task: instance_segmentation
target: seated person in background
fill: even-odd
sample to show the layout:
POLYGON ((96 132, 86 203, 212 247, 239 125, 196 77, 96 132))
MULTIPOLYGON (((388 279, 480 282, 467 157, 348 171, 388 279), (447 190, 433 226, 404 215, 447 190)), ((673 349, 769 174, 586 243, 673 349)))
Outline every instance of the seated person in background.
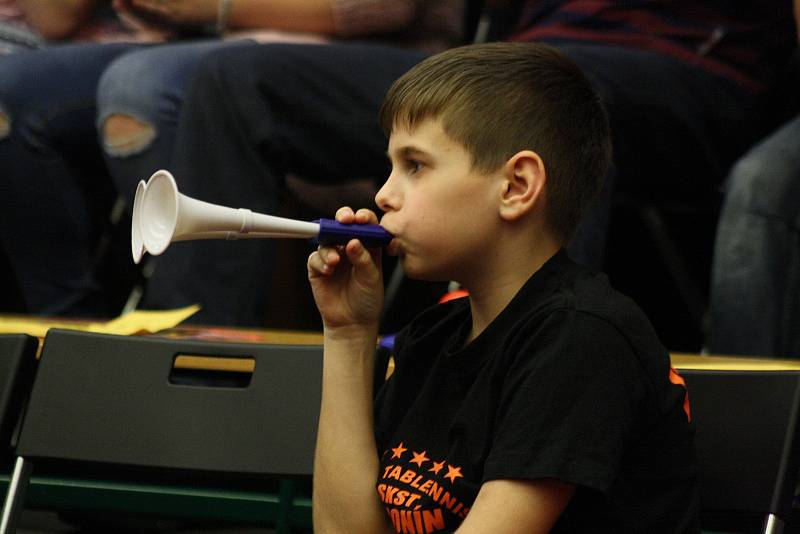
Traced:
MULTIPOLYGON (((711 203, 729 164, 760 136, 750 122, 764 88, 770 85, 775 67, 784 65, 794 45, 790 6, 786 0, 741 4, 718 0, 674 0, 669 2, 560 0, 555 2, 523 1, 517 24, 504 40, 547 42, 575 61, 599 91, 609 111, 614 147, 614 164, 600 195, 585 216, 568 251, 580 263, 600 265, 613 187, 648 200, 662 198, 682 202, 711 203)), ((287 173, 325 184, 384 175, 386 166, 382 134, 374 118, 387 87, 427 54, 403 49, 354 44, 313 46, 255 45, 210 53, 198 70, 181 113, 171 169, 183 192, 205 201, 274 214, 287 173)), ((172 247, 157 261, 143 301, 144 308, 169 308, 200 302, 205 310, 191 319, 202 323, 257 324, 262 319, 269 288, 265 271, 274 262, 268 242, 252 240, 247 243, 191 242, 172 247)), ((496 96, 486 95, 484 106, 495 106, 496 96)))
MULTIPOLYGON (((609 124, 597 94, 575 64, 551 47, 530 43, 496 43, 456 48, 425 60, 397 81, 386 96, 379 121, 389 136, 390 175, 375 199, 385 214, 380 223, 396 236, 388 248, 411 278, 459 281, 471 296, 429 308, 397 336, 394 352, 396 368, 373 402, 372 382, 378 319, 382 304, 381 251, 365 249, 357 239, 342 247, 322 247, 308 258, 308 275, 324 326, 323 396, 316 451, 313 502, 315 532, 406 532, 409 524, 419 532, 545 533, 698 533, 692 423, 684 405, 686 393, 647 319, 632 301, 613 290, 604 276, 572 262, 563 249, 607 172, 611 150, 609 124)), ((372 210, 341 208, 336 217, 343 223, 376 223, 372 210)))
MULTIPOLYGON (((710 290, 710 335, 707 349, 713 353, 790 358, 800 357, 800 114, 796 116, 754 147, 736 163, 725 185, 725 196, 716 234, 710 290)), ((796 49, 784 92, 792 100, 786 103, 796 112, 800 107, 800 49, 796 49)), ((795 0, 795 20, 800 43, 800 0, 795 0)))
MULTIPOLYGON (((227 6, 223 26, 219 28, 226 41, 235 40, 240 44, 284 42, 293 43, 323 43, 351 40, 366 40, 432 51, 439 51, 462 42, 462 0, 437 0, 422 2, 411 0, 289 0, 253 2, 227 0, 219 3, 227 6)), ((169 101, 180 102, 188 80, 199 62, 195 57, 183 58, 178 46, 159 48, 135 51, 115 60, 103 74, 98 89, 97 125, 106 161, 118 190, 131 202, 138 182, 168 165, 173 151, 180 148, 175 146, 175 128, 178 121, 179 105, 168 106, 169 101), (153 72, 166 68, 164 62, 181 79, 169 83, 153 78, 153 72), (153 85, 160 87, 161 98, 152 98, 153 85)), ((204 20, 201 7, 209 3, 178 1, 172 11, 161 3, 132 0, 134 5, 141 3, 152 9, 151 16, 169 16, 172 23, 203 23, 217 16, 217 2, 211 2, 211 10, 204 20), (198 10, 188 10, 186 5, 198 3, 198 10)), ((220 48, 219 43, 210 42, 195 55, 220 48)), ((186 48, 199 49, 197 44, 189 44, 186 48)))
POLYGON ((122 17, 137 29, 129 41, 176 39, 214 23, 224 38, 196 39, 145 47, 137 42, 59 46, 0 61, 0 106, 7 111, 11 125, 0 141, 0 164, 5 169, 0 179, 0 244, 7 254, 29 313, 41 314, 104 316, 117 315, 123 306, 98 281, 96 252, 105 220, 119 192, 132 198, 137 181, 168 165, 174 146, 174 131, 185 87, 206 53, 218 48, 243 46, 254 38, 279 41, 322 42, 368 36, 413 46, 435 46, 440 50, 451 43, 461 26, 460 0, 438 0, 421 3, 410 0, 284 0, 278 1, 120 0, 113 2, 122 17), (125 187, 116 190, 109 176, 106 162, 119 174, 125 187))
POLYGON ((711 353, 791 358, 800 357, 800 117, 796 117, 755 147, 737 163, 727 183, 725 200, 718 225, 714 253, 710 299, 710 337, 708 348, 711 353))
MULTIPOLYGON (((107 219, 112 192, 106 187, 96 186, 93 177, 98 172, 84 155, 94 143, 93 129, 87 133, 80 123, 92 124, 93 116, 81 112, 88 106, 93 106, 95 87, 91 82, 96 65, 82 61, 62 61, 62 52, 73 49, 94 48, 116 53, 122 45, 97 43, 138 40, 139 36, 119 20, 108 1, 88 0, 0 0, 0 166, 0 264, 6 265, 10 255, 21 260, 9 277, 6 272, 1 293, 15 295, 18 277, 25 287, 25 296, 31 310, 58 312, 64 304, 75 305, 73 296, 94 285, 90 274, 76 263, 91 264, 90 236, 75 228, 83 224, 101 228, 107 219), (78 191, 68 181, 72 171, 86 187, 85 192, 78 191), (39 282, 48 289, 33 289, 39 282), (43 282, 55 277, 60 283, 43 282), (71 260, 73 254, 79 258, 79 262, 71 260), (63 209, 71 206, 71 214, 63 209), (20 90, 12 95, 14 86, 20 90), (36 261, 24 261, 31 256, 36 261)), ((23 312, 16 300, 8 311, 23 312)), ((94 160, 101 157, 95 148, 94 160)), ((95 314, 95 308, 86 311, 95 314)))
POLYGON ((716 354, 732 354, 792 358, 800 357, 800 117, 797 117, 755 147, 736 164, 727 184, 725 200, 718 225, 713 262, 710 307, 711 313, 709 351, 716 354))

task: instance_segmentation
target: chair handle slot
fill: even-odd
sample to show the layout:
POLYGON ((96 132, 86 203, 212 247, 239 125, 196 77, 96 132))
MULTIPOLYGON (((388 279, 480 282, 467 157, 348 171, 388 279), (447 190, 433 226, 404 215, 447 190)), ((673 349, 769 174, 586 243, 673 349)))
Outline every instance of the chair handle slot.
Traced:
POLYGON ((255 358, 247 356, 215 356, 179 354, 174 357, 169 376, 169 383, 184 386, 211 387, 245 388, 250 384, 256 365, 255 358))

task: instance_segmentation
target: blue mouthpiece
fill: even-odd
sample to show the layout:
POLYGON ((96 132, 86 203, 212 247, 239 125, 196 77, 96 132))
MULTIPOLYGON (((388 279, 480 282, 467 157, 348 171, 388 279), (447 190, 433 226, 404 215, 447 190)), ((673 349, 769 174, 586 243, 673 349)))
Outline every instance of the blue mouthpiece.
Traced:
POLYGON ((314 240, 316 244, 331 245, 343 245, 355 238, 361 241, 365 247, 372 248, 386 246, 392 240, 393 236, 380 225, 348 224, 343 224, 331 219, 320 219, 313 222, 318 223, 320 227, 318 237, 314 240))

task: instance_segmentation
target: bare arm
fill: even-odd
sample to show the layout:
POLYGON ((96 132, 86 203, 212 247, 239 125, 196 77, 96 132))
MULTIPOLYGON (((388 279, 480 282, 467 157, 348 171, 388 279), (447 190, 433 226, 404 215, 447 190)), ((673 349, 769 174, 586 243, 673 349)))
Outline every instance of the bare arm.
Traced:
MULTIPOLYGON (((390 32, 405 27, 413 21, 416 8, 414 0, 247 0, 230 0, 226 27, 233 30, 268 29, 333 35, 338 32, 336 10, 340 10, 339 15, 349 22, 352 17, 358 20, 359 32, 390 32)), ((216 22, 222 0, 126 0, 137 11, 153 16, 171 24, 206 24, 216 22)))
POLYGON ((267 2, 260 0, 232 0, 229 24, 230 29, 265 28, 326 34, 332 34, 336 31, 333 9, 333 0, 271 0, 267 2))
POLYGON ((545 534, 549 532, 575 492, 574 486, 553 480, 544 479, 535 481, 499 480, 486 482, 482 485, 474 504, 460 528, 456 534, 545 534))
POLYGON ((375 487, 378 470, 378 456, 374 438, 372 404, 372 387, 376 333, 354 330, 326 331, 325 338, 322 405, 319 424, 315 459, 313 497, 313 522, 315 531, 329 533, 364 533, 374 534, 390 531, 385 512, 381 508, 375 487))
POLYGON ((18 0, 18 4, 30 25, 46 39, 51 40, 65 40, 75 33, 88 18, 97 5, 97 0, 18 0))
MULTIPOLYGON (((333 0, 306 0, 302 1, 292 0, 230 0, 226 26, 230 29, 248 29, 265 28, 281 30, 323 33, 333 33, 334 29, 333 0)), ((164 23, 179 24, 206 24, 215 22, 218 17, 222 0, 127 0, 134 11, 161 19, 164 23)))
MULTIPOLYGON (((381 507, 375 487, 379 465, 374 433, 372 384, 379 315, 383 300, 383 286, 380 268, 381 251, 367 251, 357 240, 351 240, 346 247, 323 247, 308 258, 308 276, 324 327, 323 383, 321 408, 314 467, 313 512, 314 531, 328 534, 349 533, 375 534, 389 531, 389 523, 381 507)), ((348 207, 337 211, 337 220, 346 223, 377 223, 375 213, 361 209, 356 216, 348 207)))
POLYGON ((800 44, 800 0, 794 0, 794 15, 796 27, 797 39, 800 44))

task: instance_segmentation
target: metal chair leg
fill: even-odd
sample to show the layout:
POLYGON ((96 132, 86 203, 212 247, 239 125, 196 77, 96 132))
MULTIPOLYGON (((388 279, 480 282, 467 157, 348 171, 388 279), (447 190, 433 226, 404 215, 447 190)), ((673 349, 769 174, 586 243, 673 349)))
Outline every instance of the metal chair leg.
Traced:
POLYGON ((764 530, 764 534, 781 534, 783 531, 784 524, 782 520, 773 514, 769 514, 766 520, 764 530))
POLYGON ((30 479, 33 464, 22 457, 18 457, 15 463, 14 468, 7 492, 0 520, 0 534, 10 534, 16 532, 18 520, 23 509, 25 493, 30 479))

